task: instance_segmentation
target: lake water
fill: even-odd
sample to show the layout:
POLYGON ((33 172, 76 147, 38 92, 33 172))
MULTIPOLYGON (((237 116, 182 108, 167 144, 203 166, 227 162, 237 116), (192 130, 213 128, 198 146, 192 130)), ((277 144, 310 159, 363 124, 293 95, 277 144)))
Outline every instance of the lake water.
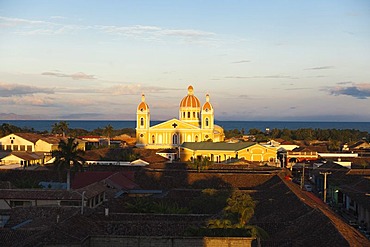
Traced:
MULTIPOLYGON (((227 130, 234 129, 240 129, 244 128, 245 132, 252 128, 256 128, 263 131, 267 128, 273 129, 275 128, 280 129, 284 129, 284 128, 293 130, 301 128, 340 129, 357 129, 357 130, 370 132, 370 122, 308 122, 300 121, 296 122, 290 121, 216 121, 215 123, 227 130)), ((66 121, 71 129, 80 128, 90 131, 97 128, 103 128, 110 124, 114 129, 131 128, 136 128, 136 121, 117 121, 101 120, 97 121, 93 120, 68 120, 66 121)), ((20 127, 25 127, 32 128, 38 131, 51 130, 53 124, 59 122, 58 120, 0 120, 0 124, 7 123, 20 127)), ((159 123, 164 121, 151 121, 151 126, 159 123)))

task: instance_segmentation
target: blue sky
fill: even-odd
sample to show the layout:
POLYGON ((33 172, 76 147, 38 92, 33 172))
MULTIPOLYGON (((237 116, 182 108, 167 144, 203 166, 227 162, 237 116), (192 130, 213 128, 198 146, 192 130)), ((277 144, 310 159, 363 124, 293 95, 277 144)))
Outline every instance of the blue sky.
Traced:
POLYGON ((152 119, 163 120, 178 116, 179 103, 186 94, 188 85, 193 85, 195 95, 205 103, 205 94, 209 92, 217 120, 370 121, 370 1, 216 1, 77 1, 33 1, 1 0, 0 5, 0 118, 47 119, 95 119, 128 120, 135 119, 136 109, 143 92, 151 109, 152 119))

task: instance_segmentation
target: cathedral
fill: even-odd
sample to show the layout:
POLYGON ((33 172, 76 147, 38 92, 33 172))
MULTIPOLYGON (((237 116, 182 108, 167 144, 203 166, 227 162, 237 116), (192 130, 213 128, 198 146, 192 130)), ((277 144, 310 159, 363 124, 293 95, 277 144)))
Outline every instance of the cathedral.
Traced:
POLYGON ((145 100, 145 94, 142 95, 142 100, 137 108, 136 141, 136 146, 153 149, 173 148, 178 147, 185 142, 220 142, 224 141, 224 130, 219 126, 214 124, 214 108, 210 102, 210 98, 208 94, 206 94, 206 101, 202 107, 198 98, 194 94, 194 90, 192 86, 188 86, 188 94, 181 100, 179 110, 179 119, 174 118, 150 127, 150 111, 149 106, 145 100))

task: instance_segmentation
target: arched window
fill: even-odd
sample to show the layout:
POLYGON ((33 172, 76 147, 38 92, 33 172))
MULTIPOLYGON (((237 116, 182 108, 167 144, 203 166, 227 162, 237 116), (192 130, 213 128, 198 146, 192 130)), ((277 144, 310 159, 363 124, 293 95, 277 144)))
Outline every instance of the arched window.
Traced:
POLYGON ((205 120, 205 125, 208 126, 209 126, 209 119, 207 117, 205 120))
POLYGON ((190 112, 188 112, 188 118, 190 118, 190 112))
POLYGON ((174 134, 172 138, 173 145, 174 144, 178 144, 179 140, 178 142, 178 135, 176 134, 174 134))
POLYGON ((198 136, 195 136, 195 142, 198 142, 198 136))
POLYGON ((155 144, 155 137, 156 136, 152 135, 152 143, 155 144))
POLYGON ((193 113, 193 118, 195 118, 196 117, 196 113, 194 111, 193 113))
POLYGON ((144 118, 140 118, 140 125, 143 126, 144 126, 144 118))
POLYGON ((183 113, 183 118, 185 118, 186 117, 186 113, 184 111, 183 113))

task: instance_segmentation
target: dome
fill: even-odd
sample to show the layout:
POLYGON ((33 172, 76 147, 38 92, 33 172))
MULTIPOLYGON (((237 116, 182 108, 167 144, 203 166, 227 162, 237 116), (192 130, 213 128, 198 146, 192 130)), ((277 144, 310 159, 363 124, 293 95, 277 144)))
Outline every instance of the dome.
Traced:
POLYGON ((212 110, 213 108, 210 102, 209 101, 209 94, 206 94, 206 101, 203 106, 202 109, 202 111, 206 111, 207 112, 212 110))
POLYGON ((188 95, 186 96, 181 100, 180 107, 189 108, 200 108, 200 103, 199 99, 195 96, 193 94, 193 88, 194 87, 190 86, 188 88, 188 95))
POLYGON ((145 96, 146 95, 142 94, 142 101, 138 106, 137 110, 140 111, 147 111, 149 110, 149 106, 148 105, 145 101, 145 96))

